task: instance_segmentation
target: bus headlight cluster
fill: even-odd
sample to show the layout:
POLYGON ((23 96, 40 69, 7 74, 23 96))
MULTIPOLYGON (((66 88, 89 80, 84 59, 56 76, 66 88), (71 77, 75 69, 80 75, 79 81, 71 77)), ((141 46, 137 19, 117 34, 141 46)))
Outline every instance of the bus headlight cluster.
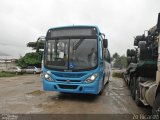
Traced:
POLYGON ((50 75, 46 73, 44 76, 45 79, 49 81, 54 81, 50 76, 50 75))
POLYGON ((91 83, 95 81, 98 76, 98 73, 96 73, 87 78, 84 82, 87 83, 91 83))

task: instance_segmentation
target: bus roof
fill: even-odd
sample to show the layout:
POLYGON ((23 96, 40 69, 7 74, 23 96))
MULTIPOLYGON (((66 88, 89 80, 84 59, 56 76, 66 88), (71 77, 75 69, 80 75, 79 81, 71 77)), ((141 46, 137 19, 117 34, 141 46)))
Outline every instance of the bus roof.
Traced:
POLYGON ((46 35, 46 37, 52 39, 50 38, 65 37, 71 36, 74 37, 80 36, 79 37, 85 36, 92 37, 90 36, 94 37, 93 36, 101 35, 101 32, 100 32, 98 27, 94 25, 72 25, 68 26, 63 26, 51 28, 49 29, 46 35))
POLYGON ((79 28, 77 27, 81 28, 85 27, 92 28, 96 28, 98 33, 99 31, 100 33, 98 26, 94 25, 70 25, 68 26, 62 26, 50 28, 49 30, 57 29, 68 28, 75 28, 73 27, 77 28, 75 27, 79 28))

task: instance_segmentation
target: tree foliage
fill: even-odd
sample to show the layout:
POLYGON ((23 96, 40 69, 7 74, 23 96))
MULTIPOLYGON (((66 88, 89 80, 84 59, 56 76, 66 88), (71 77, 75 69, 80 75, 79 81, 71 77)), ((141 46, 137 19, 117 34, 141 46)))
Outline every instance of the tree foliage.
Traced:
POLYGON ((37 42, 31 42, 27 43, 27 47, 30 47, 34 50, 36 50, 36 52, 39 52, 39 49, 44 49, 44 40, 40 40, 37 42))
POLYGON ((112 59, 113 63, 113 67, 116 68, 122 68, 120 69, 125 68, 127 67, 127 57, 123 55, 121 57, 118 53, 114 53, 116 54, 113 54, 112 59))
POLYGON ((112 58, 115 59, 119 58, 120 56, 117 52, 113 54, 112 58))
POLYGON ((27 43, 27 47, 31 47, 33 50, 37 50, 34 52, 26 53, 25 56, 21 57, 20 58, 18 61, 18 66, 24 67, 28 67, 26 66, 31 65, 39 67, 41 66, 41 64, 43 53, 44 52, 40 51, 40 49, 44 49, 44 40, 40 40, 37 42, 31 42, 27 43))
POLYGON ((24 57, 21 57, 18 61, 18 66, 24 67, 28 67, 26 66, 31 65, 39 67, 41 66, 41 64, 43 52, 37 52, 39 53, 35 52, 31 52, 33 53, 26 53, 24 57))

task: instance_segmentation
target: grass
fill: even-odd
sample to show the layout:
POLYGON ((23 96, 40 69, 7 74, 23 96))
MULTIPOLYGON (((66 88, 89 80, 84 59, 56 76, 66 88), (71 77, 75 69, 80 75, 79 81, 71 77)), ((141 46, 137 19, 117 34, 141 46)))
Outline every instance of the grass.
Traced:
POLYGON ((112 73, 112 77, 123 78, 123 72, 117 71, 119 72, 114 72, 112 73))
POLYGON ((15 73, 11 73, 2 71, 1 73, 0 71, 0 77, 12 77, 17 75, 15 73))

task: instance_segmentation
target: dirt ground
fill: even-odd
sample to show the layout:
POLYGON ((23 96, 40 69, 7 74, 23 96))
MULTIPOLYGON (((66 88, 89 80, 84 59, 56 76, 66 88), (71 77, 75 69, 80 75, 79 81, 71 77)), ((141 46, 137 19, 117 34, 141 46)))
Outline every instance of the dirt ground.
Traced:
POLYGON ((147 114, 151 113, 151 108, 149 107, 137 107, 134 101, 132 100, 130 92, 123 79, 117 78, 112 78, 110 82, 106 86, 104 92, 101 96, 90 95, 78 94, 73 94, 53 92, 49 92, 43 91, 42 84, 41 80, 39 75, 24 75, 22 76, 11 77, 5 78, 0 78, 0 114, 8 113, 13 114, 147 114))

